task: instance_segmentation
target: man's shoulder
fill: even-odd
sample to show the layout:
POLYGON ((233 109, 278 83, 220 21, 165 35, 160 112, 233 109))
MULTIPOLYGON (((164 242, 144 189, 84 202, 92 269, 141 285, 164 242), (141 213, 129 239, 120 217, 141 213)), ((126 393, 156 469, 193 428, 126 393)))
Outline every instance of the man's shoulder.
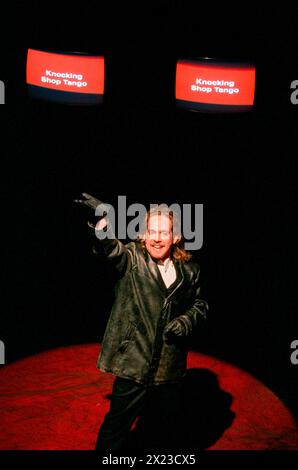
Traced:
POLYGON ((125 244, 126 249, 130 252, 133 257, 138 256, 144 256, 145 252, 145 251, 140 241, 136 240, 134 240, 125 244))
POLYGON ((200 270, 200 266, 197 260, 190 259, 190 260, 183 262, 184 269, 192 273, 193 273, 196 277, 198 273, 199 275, 200 270))

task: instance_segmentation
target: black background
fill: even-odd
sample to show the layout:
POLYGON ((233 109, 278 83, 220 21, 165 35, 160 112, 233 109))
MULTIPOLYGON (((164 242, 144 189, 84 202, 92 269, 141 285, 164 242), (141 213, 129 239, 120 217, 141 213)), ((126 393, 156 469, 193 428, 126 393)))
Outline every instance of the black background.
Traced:
POLYGON ((290 82, 298 78, 298 9, 245 7, 232 4, 202 6, 199 2, 86 3, 81 6, 28 3, 13 4, 2 18, 0 79, 4 81, 6 89, 6 105, 1 107, 2 249, 2 303, 0 339, 5 342, 7 363, 57 346, 101 341, 113 297, 111 277, 104 262, 100 264, 92 255, 92 236, 86 224, 87 214, 72 202, 84 190, 116 206, 118 195, 126 195, 128 203, 204 203, 204 245, 197 255, 202 270, 202 296, 211 305, 208 325, 196 348, 235 364, 258 377, 289 406, 297 419, 298 367, 290 363, 290 343, 297 338, 297 169, 297 127, 298 109, 290 101, 290 82), (211 115, 187 112, 176 108, 174 98, 174 74, 177 59, 191 56, 206 56, 230 60, 247 59, 255 62, 257 76, 255 107, 251 113, 235 115, 211 115), (30 101, 25 84, 25 63, 27 47, 65 51, 78 51, 105 54, 106 73, 104 105, 97 107, 77 107, 30 101))

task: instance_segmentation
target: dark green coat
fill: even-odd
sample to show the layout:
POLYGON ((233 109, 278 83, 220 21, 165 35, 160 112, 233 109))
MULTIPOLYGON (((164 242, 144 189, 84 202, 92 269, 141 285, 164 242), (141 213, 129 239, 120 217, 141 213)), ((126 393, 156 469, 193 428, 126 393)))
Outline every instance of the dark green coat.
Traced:
POLYGON ((107 324, 97 365, 100 370, 112 373, 120 377, 131 379, 139 383, 154 384, 177 381, 186 374, 187 343, 168 344, 164 341, 163 334, 164 327, 175 317, 182 315, 186 321, 188 336, 205 319, 208 306, 206 302, 200 299, 199 274, 200 270, 198 265, 192 261, 185 262, 173 260, 180 281, 169 295, 157 265, 144 247, 137 241, 131 242, 125 245, 115 238, 100 240, 96 238, 94 251, 101 247, 118 272, 119 277, 115 290, 116 298, 107 324))

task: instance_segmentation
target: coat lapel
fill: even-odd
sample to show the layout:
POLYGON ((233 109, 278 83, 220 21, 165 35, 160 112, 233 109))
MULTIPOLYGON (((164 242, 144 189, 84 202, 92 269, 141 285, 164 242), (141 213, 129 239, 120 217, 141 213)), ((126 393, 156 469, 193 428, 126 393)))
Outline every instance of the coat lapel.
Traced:
POLYGON ((174 297, 180 292, 183 287, 185 279, 184 269, 183 269, 181 261, 179 261, 173 260, 174 265, 176 270, 176 274, 179 280, 178 284, 175 287, 171 292, 168 298, 168 300, 173 297, 174 297))
POLYGON ((163 280, 159 270, 157 264, 152 258, 148 252, 146 252, 147 266, 150 272, 150 274, 151 276, 158 285, 159 289, 164 293, 166 291, 166 287, 163 280))
MULTIPOLYGON (((148 252, 146 251, 147 266, 150 272, 151 276, 157 284, 160 290, 165 294, 167 293, 167 289, 160 272, 156 262, 152 258, 148 252)), ((181 261, 173 260, 174 265, 176 270, 176 274, 179 280, 178 284, 175 287, 171 292, 168 298, 169 299, 176 296, 180 292, 184 285, 187 277, 184 269, 183 268, 183 264, 181 261)))

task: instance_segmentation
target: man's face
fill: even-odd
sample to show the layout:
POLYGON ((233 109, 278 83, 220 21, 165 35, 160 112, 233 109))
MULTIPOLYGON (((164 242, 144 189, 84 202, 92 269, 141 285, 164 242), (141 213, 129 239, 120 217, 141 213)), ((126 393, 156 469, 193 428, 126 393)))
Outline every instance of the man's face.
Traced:
POLYGON ((164 261, 170 254, 171 247, 173 243, 172 223, 167 215, 157 214, 149 217, 145 238, 145 245, 147 250, 153 259, 164 261))

